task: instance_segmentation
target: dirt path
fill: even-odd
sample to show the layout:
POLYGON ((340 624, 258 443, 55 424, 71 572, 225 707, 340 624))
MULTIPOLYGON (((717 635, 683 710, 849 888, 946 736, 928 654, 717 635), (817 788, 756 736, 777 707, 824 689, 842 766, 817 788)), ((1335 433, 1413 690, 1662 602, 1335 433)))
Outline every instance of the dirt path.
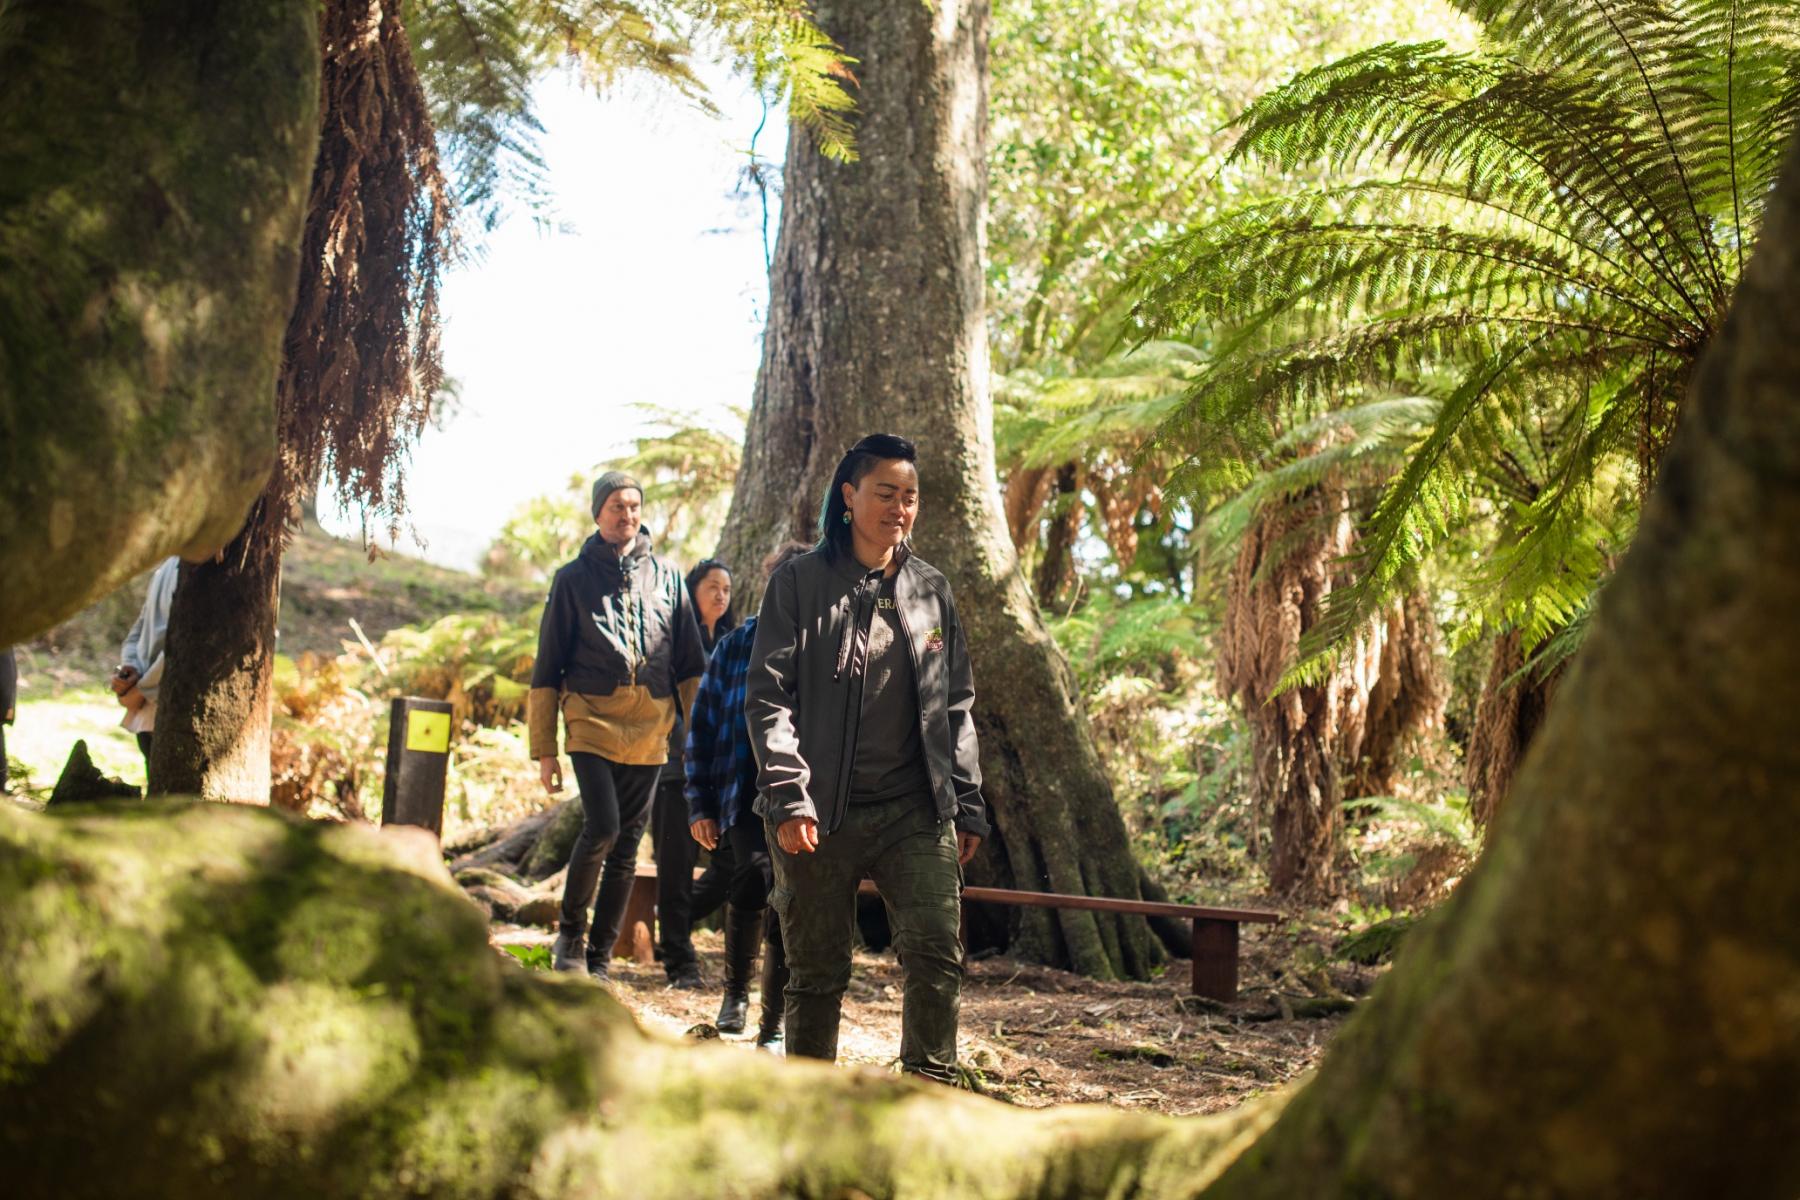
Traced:
MULTIPOLYGON (((1198 1002, 1187 992, 1187 963, 1177 962, 1163 979, 1148 983, 1104 983, 999 956, 971 963, 964 993, 960 1054, 988 1095, 1029 1108, 1090 1101, 1178 1115, 1221 1111, 1294 1078, 1314 1065, 1343 1018, 1342 1014, 1314 1019, 1261 1019, 1276 1011, 1272 997, 1292 947, 1281 935, 1245 931, 1244 994, 1237 1004, 1220 1007, 1198 1002)), ((845 1007, 840 1062, 890 1068, 898 1049, 902 976, 891 954, 858 953, 845 1007)), ((661 968, 617 960, 613 966, 614 992, 649 1027, 678 1037, 715 1020, 720 993, 679 991, 666 986, 661 968)), ((709 983, 722 978, 722 937, 703 931, 695 939, 709 983)), ((1332 968, 1332 982, 1353 996, 1366 993, 1375 973, 1359 967, 1332 968)), ((548 945, 551 936, 542 930, 496 925, 496 944, 548 945)), ((723 1039, 753 1053, 751 1034, 723 1039)), ((753 990, 752 1031, 761 1001, 753 990)))

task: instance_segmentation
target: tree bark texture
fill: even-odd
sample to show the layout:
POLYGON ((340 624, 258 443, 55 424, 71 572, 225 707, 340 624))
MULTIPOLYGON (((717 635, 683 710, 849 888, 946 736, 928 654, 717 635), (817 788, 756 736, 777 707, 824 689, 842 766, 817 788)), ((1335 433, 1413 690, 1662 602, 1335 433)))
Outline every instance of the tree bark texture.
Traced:
POLYGON ((183 565, 172 605, 165 644, 165 668, 148 771, 148 792, 152 795, 188 794, 210 800, 263 804, 270 800, 272 680, 279 599, 281 520, 266 511, 264 500, 244 528, 217 559, 183 565))
POLYGON ((1319 622, 1332 589, 1344 585, 1356 539, 1350 495, 1340 484, 1329 482, 1263 507, 1247 529, 1232 568, 1218 644, 1220 684, 1242 705, 1251 726, 1255 804, 1268 815, 1271 837, 1270 886, 1280 895, 1311 898, 1332 895, 1345 799, 1388 793, 1393 786, 1397 753, 1405 738, 1440 720, 1446 696, 1438 665, 1436 628, 1423 597, 1409 596, 1360 630, 1339 655, 1325 680, 1275 691, 1296 657, 1301 638, 1319 622))
POLYGON ((181 0, 13 0, 0 19, 0 267, 0 586, 0 645, 20 642, 63 619, 172 552, 196 560, 232 539, 268 476, 275 454, 274 385, 298 267, 298 247, 318 124, 317 5, 275 0, 222 4, 181 0))
POLYGON ((1073 583, 1075 572, 1073 549, 1080 536, 1085 507, 1082 499, 1080 471, 1076 463, 1064 463, 1056 469, 1052 496, 1051 515, 1041 557, 1038 562, 1033 581, 1036 599, 1041 609, 1053 608, 1066 587, 1073 583))
POLYGON ((1465 756, 1465 777, 1472 818, 1478 826, 1487 827, 1499 811, 1522 760, 1544 722, 1551 698, 1563 671, 1561 664, 1544 677, 1526 667, 1527 659, 1520 630, 1508 628, 1496 637, 1489 671, 1478 699, 1465 756))
POLYGON ((1392 971, 1273 1129, 1207 1193, 1208 1197, 1379 1196, 1790 1197, 1800 1190, 1800 922, 1800 881, 1790 850, 1800 843, 1800 625, 1800 404, 1800 140, 1796 143, 1726 327, 1703 359, 1642 522, 1493 827, 1481 861, 1449 901, 1409 934, 1392 971))
MULTIPOLYGON (((923 500, 916 536, 919 552, 951 580, 974 658, 985 792, 997 819, 997 833, 975 865, 975 877, 1025 888, 1135 898, 1139 873, 1105 772, 1084 725, 1072 674, 1045 629, 1019 571, 997 490, 983 302, 987 4, 981 0, 924 4, 837 0, 816 6, 819 24, 857 61, 859 162, 826 161, 803 137, 791 137, 762 363, 721 555, 733 564, 755 564, 788 537, 813 538, 825 487, 842 454, 862 435, 885 430, 917 441, 923 500)), ((1099 976, 1146 976, 1164 952, 1141 919, 1073 911, 1019 910, 1016 949, 1099 976)), ((740 569, 748 606, 760 598, 760 580, 740 569)))

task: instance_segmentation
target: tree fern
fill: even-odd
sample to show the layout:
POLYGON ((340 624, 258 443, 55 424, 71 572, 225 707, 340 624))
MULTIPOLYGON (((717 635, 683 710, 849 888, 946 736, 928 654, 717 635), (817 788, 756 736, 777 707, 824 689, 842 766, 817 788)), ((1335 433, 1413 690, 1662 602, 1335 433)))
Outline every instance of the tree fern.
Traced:
POLYGON ((851 79, 846 57, 814 24, 805 4, 772 0, 412 0, 406 22, 418 68, 432 102, 432 113, 464 212, 491 227, 509 197, 541 212, 548 200, 537 141, 541 133, 530 90, 547 70, 570 65, 589 86, 602 90, 625 76, 658 79, 705 107, 710 102, 690 63, 696 41, 719 43, 759 88, 781 94, 795 123, 812 132, 825 154, 842 160, 855 156, 848 116, 854 104, 844 84, 851 79))
POLYGON ((1182 458, 1176 486, 1198 491, 1248 462, 1274 465, 1281 432, 1407 379, 1447 374, 1453 381, 1365 520, 1357 583, 1337 592, 1289 680, 1316 677, 1332 648, 1373 613, 1450 533, 1484 521, 1494 539, 1476 574, 1484 613, 1522 626, 1530 644, 1565 627, 1583 611, 1629 518, 1631 492, 1648 488, 1679 412, 1691 367, 1722 321, 1774 179, 1779 151, 1800 120, 1800 7, 1789 0, 1462 0, 1454 5, 1484 28, 1489 54, 1453 54, 1438 43, 1379 45, 1302 74, 1259 99, 1243 115, 1232 159, 1290 173, 1311 168, 1338 182, 1237 209, 1169 241, 1139 277, 1138 327, 1146 338, 1218 330, 1219 349, 1158 432, 1161 444, 1182 458))

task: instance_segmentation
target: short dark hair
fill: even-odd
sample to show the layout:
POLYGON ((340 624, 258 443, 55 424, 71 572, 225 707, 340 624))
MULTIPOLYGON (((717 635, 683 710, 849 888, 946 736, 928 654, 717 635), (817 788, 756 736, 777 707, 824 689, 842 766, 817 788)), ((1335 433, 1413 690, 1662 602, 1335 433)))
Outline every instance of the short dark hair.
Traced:
POLYGON ((831 559, 851 552, 851 531, 843 518, 848 508, 842 494, 842 484, 855 486, 881 462, 892 461, 917 462, 917 449, 911 441, 896 435, 881 433, 865 436, 847 451, 834 472, 821 509, 818 547, 831 559))
MULTIPOLYGON (((706 558, 697 563, 686 575, 685 584, 691 604, 698 605, 695 593, 698 586, 712 570, 719 570, 725 572, 729 579, 733 573, 726 563, 715 558, 706 558)), ((721 636, 736 626, 736 621, 732 610, 729 605, 726 612, 715 625, 715 635, 721 636)))

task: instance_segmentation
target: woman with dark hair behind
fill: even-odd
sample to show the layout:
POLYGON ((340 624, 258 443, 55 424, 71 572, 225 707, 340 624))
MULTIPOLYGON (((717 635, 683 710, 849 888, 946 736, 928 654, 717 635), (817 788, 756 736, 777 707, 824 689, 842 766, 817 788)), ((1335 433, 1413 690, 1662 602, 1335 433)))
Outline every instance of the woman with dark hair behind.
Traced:
MULTIPOLYGON (((761 982, 762 1014, 756 1041, 760 1048, 779 1050, 787 973, 778 924, 766 903, 774 880, 763 823, 750 811, 756 789, 756 769, 743 707, 757 620, 755 615, 716 644, 693 707, 686 756, 686 796, 692 841, 713 851, 713 869, 728 877, 724 994, 716 1025, 721 1033, 742 1033, 747 1021, 749 982, 760 941, 767 943, 761 982)), ((805 543, 789 542, 764 561, 764 580, 782 565, 812 548, 805 543)))
POLYGON ((788 1054, 831 1060, 836 1056, 842 997, 850 978, 856 898, 861 878, 872 878, 887 905, 905 978, 900 1058, 904 1071, 953 1082, 963 961, 959 936, 961 869, 989 831, 980 790, 971 670, 966 643, 947 580, 910 550, 909 538, 921 500, 915 448, 904 438, 882 434, 863 438, 841 460, 824 501, 818 547, 773 572, 761 606, 747 685, 747 721, 759 768, 757 810, 770 836, 777 912, 791 976, 786 992, 788 1054))
MULTIPOLYGON (((689 833, 688 806, 684 793, 683 751, 687 737, 686 723, 678 719, 670 734, 668 764, 657 786, 651 829, 657 872, 657 909, 658 953, 670 987, 696 989, 705 987, 692 941, 692 926, 726 901, 732 870, 728 863, 711 866, 696 883, 693 873, 700 848, 689 833)), ((693 567, 684 578, 707 656, 735 624, 731 614, 731 572, 723 562, 708 557, 693 567)))

